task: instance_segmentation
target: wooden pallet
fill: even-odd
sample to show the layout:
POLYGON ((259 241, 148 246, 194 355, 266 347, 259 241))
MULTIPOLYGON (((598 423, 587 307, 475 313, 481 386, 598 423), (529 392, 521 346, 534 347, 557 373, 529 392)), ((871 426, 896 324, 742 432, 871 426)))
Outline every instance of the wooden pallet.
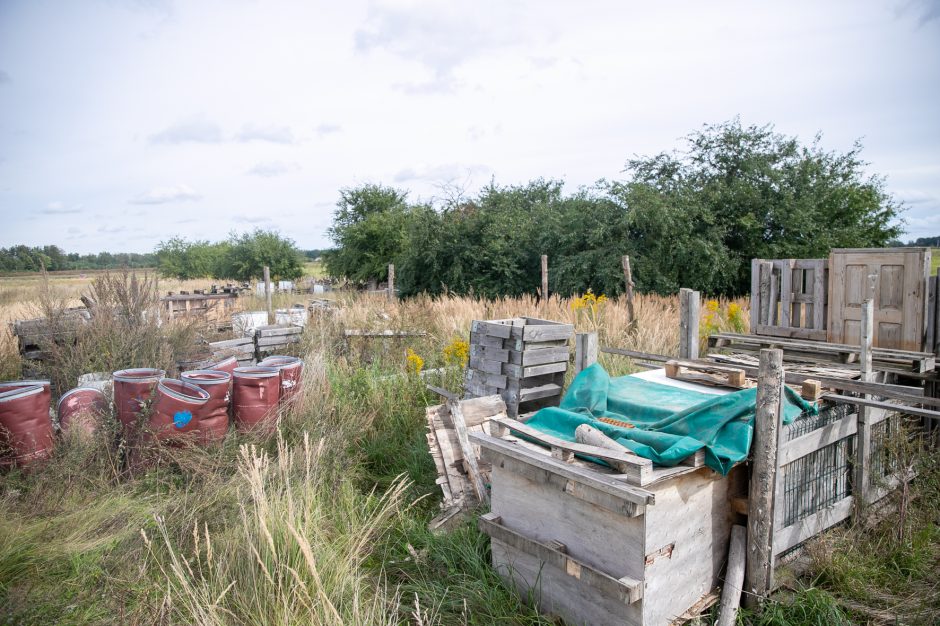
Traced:
MULTIPOLYGON (((778 348, 784 350, 784 361, 826 362, 847 364, 857 363, 860 357, 860 347, 856 345, 840 344, 731 333, 719 333, 708 337, 709 348, 721 348, 735 351, 756 353, 765 348, 778 348)), ((923 373, 934 369, 936 362, 935 356, 931 353, 888 349, 875 347, 872 352, 873 365, 880 370, 923 373)))
POLYGON ((680 360, 670 360, 665 365, 666 376, 673 379, 714 386, 727 387, 738 389, 748 388, 754 386, 753 382, 748 380, 743 369, 719 365, 703 360, 692 361, 680 360))

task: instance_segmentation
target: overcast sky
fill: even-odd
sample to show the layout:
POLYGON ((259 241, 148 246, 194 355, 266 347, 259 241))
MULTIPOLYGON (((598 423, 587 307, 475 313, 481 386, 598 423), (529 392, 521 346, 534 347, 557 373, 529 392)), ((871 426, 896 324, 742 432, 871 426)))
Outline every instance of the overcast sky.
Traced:
POLYGON ((773 123, 778 131, 808 141, 821 130, 824 148, 845 151, 861 138, 871 172, 886 175, 888 190, 907 205, 908 238, 940 234, 940 4, 937 0, 724 2, 399 1, 390 2, 86 0, 82 1, 0 0, 0 246, 56 244, 70 251, 150 251, 161 240, 176 235, 213 240, 256 227, 279 229, 306 249, 328 245, 326 233, 340 188, 373 181, 410 189, 412 199, 432 199, 449 182, 473 192, 492 178, 499 184, 522 183, 537 177, 562 178, 570 191, 601 178, 617 179, 629 157, 674 149, 689 131, 739 115, 744 124, 773 123))

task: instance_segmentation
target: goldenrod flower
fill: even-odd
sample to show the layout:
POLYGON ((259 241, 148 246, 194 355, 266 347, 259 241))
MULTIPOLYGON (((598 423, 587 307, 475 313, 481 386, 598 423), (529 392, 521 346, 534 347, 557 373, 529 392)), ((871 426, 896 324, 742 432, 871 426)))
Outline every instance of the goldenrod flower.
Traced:
POLYGON ((408 371, 416 374, 420 374, 424 365, 424 360, 410 348, 408 348, 406 358, 408 371))

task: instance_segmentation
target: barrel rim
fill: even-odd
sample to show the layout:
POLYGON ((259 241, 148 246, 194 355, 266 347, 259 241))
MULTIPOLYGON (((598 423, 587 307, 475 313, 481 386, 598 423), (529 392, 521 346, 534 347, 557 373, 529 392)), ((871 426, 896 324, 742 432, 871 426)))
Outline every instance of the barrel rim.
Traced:
POLYGON ((258 365, 256 366, 247 366, 235 368, 233 374, 233 378, 269 378, 281 375, 279 368, 258 365))
POLYGON ((298 357, 283 355, 271 355, 263 359, 259 364, 260 366, 269 367, 274 367, 278 369, 288 368, 303 365, 303 359, 298 357), (270 363, 270 362, 280 360, 285 361, 275 365, 270 363))
POLYGON ((98 388, 86 386, 78 386, 66 392, 58 399, 57 404, 57 411, 61 407, 61 403, 67 398, 73 394, 80 391, 92 391, 96 393, 103 398, 105 398, 104 392, 98 388))
POLYGON ((51 381, 46 379, 25 379, 23 380, 16 380, 0 381, 0 388, 8 387, 15 388, 34 386, 51 387, 51 381))
POLYGON ((160 380, 157 386, 158 391, 178 400, 195 404, 205 404, 211 397, 208 392, 196 385, 177 379, 165 378, 160 380), (198 394, 198 397, 188 396, 168 387, 165 383, 178 383, 182 387, 193 391, 198 394))
POLYGON ((32 386, 16 387, 9 390, 0 392, 0 403, 17 399, 44 392, 44 387, 37 385, 32 386))
POLYGON ((202 369, 190 370, 180 373, 180 380, 195 385, 205 385, 226 384, 232 381, 232 374, 224 370, 202 369), (220 376, 223 378, 207 379, 192 378, 192 375, 199 375, 220 376))
POLYGON ((166 371, 154 368, 130 368, 116 371, 112 375, 113 379, 123 382, 150 382, 154 380, 158 381, 166 377, 166 371), (149 372, 149 375, 134 375, 135 372, 140 373, 149 372))

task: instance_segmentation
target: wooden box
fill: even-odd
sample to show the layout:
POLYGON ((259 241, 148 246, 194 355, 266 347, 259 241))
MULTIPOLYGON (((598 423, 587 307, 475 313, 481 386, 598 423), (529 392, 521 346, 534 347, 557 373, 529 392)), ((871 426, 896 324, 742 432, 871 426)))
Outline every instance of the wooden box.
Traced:
POLYGON ((475 321, 471 325, 470 356, 465 379, 466 398, 482 397, 498 393, 506 401, 508 415, 513 416, 545 406, 557 405, 560 401, 569 359, 568 343, 574 332, 573 325, 526 317, 499 320, 475 321))
POLYGON ((704 467, 655 468, 641 488, 624 474, 568 456, 560 459, 545 449, 517 438, 471 433, 471 441, 481 448, 482 460, 491 464, 491 512, 480 519, 480 526, 492 539, 493 562, 500 574, 544 613, 562 617, 568 624, 608 624, 659 625, 673 621, 710 594, 719 583, 718 576, 726 558, 732 518, 730 495, 736 472, 724 477, 704 467))

